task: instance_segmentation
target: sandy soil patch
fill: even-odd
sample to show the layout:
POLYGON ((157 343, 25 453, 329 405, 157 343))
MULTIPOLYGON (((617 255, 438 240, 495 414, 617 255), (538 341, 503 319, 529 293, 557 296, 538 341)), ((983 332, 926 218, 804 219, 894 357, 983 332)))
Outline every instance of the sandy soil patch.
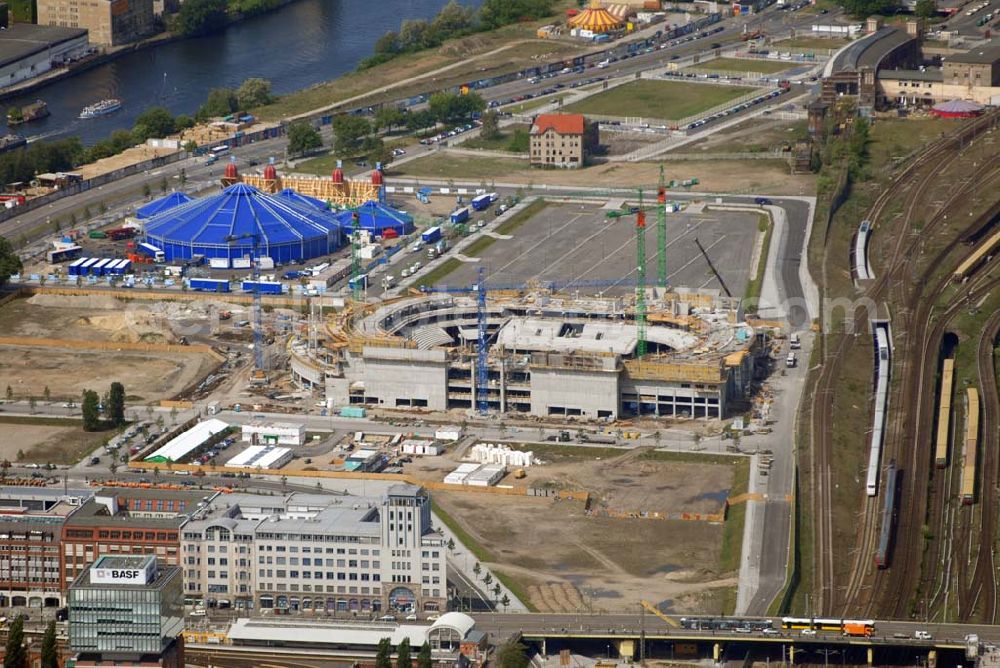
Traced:
POLYGON ((195 354, 172 355, 168 354, 156 355, 127 352, 96 352, 13 346, 0 347, 0 387, 11 386, 17 396, 42 396, 45 387, 49 387, 53 398, 78 400, 84 389, 93 389, 103 394, 114 380, 123 382, 129 395, 140 396, 145 403, 172 397, 209 372, 215 363, 206 356, 195 354))
POLYGON ((494 556, 490 567, 516 580, 539 611, 635 611, 642 598, 677 612, 699 612, 704 592, 735 585, 735 574, 717 572, 723 526, 679 521, 623 520, 587 517, 580 503, 525 497, 492 497, 471 493, 437 493, 434 500, 494 556))

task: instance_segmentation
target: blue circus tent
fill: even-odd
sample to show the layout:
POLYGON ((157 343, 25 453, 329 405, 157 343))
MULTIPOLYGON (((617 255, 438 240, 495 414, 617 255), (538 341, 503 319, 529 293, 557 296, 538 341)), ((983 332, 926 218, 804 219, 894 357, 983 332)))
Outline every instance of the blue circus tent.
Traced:
POLYGON ((174 192, 157 199, 139 208, 136 212, 136 217, 140 219, 146 219, 168 210, 193 201, 193 198, 182 192, 174 192))
MULTIPOLYGON (((393 229, 397 235, 402 236, 413 232, 415 228, 412 215, 375 201, 368 201, 354 210, 358 213, 361 228, 377 236, 383 236, 385 229, 393 229)), ((350 234, 353 223, 353 211, 343 211, 335 214, 344 234, 350 234)))
POLYGON ((329 205, 322 200, 309 196, 301 194, 291 188, 286 188, 278 192, 276 196, 285 200, 316 207, 317 208, 326 211, 330 209, 329 205))
POLYGON ((267 194, 245 184, 237 183, 216 194, 192 202, 185 206, 166 211, 148 220, 145 226, 146 241, 162 249, 168 261, 188 259, 197 254, 210 258, 239 258, 251 255, 253 250, 253 235, 258 236, 258 253, 279 263, 310 259, 335 251, 342 243, 342 234, 333 213, 318 210, 315 206, 267 194))

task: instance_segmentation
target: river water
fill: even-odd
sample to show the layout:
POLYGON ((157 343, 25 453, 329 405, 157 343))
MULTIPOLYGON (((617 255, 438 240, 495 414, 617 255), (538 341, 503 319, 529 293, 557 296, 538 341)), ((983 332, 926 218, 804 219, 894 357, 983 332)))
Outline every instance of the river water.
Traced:
MULTIPOLYGON (((397 30, 403 18, 431 18, 448 0, 297 0, 282 9, 232 25, 222 33, 206 37, 183 40, 128 54, 88 71, 50 85, 31 94, 4 102, 4 109, 42 99, 47 102, 52 115, 42 120, 20 126, 14 130, 30 139, 80 136, 87 145, 107 137, 116 129, 131 128, 137 116, 148 106, 162 105, 175 114, 193 114, 204 101, 210 89, 217 87, 236 87, 249 76, 270 79, 274 93, 287 93, 335 78, 353 70, 362 59, 372 54, 375 41, 388 30, 397 30), (123 109, 108 116, 86 120, 77 119, 82 107, 109 96, 123 99, 123 109)), ((478 6, 482 0, 462 0, 463 4, 478 6)))

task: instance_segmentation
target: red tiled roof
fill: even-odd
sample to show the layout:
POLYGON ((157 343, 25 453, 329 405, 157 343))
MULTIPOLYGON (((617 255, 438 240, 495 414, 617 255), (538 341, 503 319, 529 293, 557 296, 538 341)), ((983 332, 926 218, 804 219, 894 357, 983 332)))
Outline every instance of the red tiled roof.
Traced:
POLYGON ((577 114, 540 114, 535 118, 534 123, 531 129, 531 134, 540 134, 550 129, 561 135, 582 135, 584 131, 585 120, 583 115, 577 114))

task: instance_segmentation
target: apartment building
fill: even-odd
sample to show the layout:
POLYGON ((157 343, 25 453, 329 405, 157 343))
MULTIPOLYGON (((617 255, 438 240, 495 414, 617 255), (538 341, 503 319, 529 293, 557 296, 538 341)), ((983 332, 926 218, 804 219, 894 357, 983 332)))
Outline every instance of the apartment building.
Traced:
POLYGON ((184 525, 181 540, 186 597, 220 607, 283 609, 294 611, 334 611, 367 614, 379 611, 432 611, 444 609, 447 597, 446 550, 444 538, 432 531, 429 496, 423 488, 404 484, 393 485, 382 498, 344 497, 296 493, 280 498, 237 493, 219 497, 207 505, 204 515, 184 525))
POLYGON ((128 43, 149 35, 155 31, 153 0, 37 0, 37 24, 42 25, 87 29, 91 45, 110 47, 128 43))
POLYGON ((62 580, 64 589, 100 556, 154 555, 164 565, 180 565, 180 528, 201 505, 214 497, 217 493, 194 490, 105 488, 67 517, 62 527, 62 580))
POLYGON ((596 125, 587 123, 583 115, 577 114, 540 114, 535 119, 530 130, 529 151, 531 166, 569 168, 577 168, 583 166, 587 157, 598 144, 598 131, 596 125))

